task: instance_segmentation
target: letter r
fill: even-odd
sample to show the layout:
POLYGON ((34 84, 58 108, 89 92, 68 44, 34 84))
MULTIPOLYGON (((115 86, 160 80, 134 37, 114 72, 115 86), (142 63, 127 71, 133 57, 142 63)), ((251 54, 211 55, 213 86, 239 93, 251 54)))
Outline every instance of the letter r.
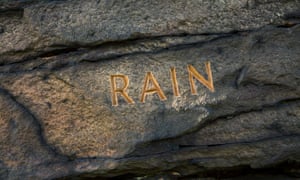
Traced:
POLYGON ((129 96, 127 92, 126 91, 128 87, 129 83, 129 81, 128 76, 123 75, 119 74, 115 75, 111 75, 110 77, 111 83, 111 91, 112 105, 114 106, 118 106, 118 94, 121 94, 124 98, 129 104, 133 104, 135 102, 129 96), (123 87, 121 88, 117 88, 116 78, 122 79, 124 83, 123 87))

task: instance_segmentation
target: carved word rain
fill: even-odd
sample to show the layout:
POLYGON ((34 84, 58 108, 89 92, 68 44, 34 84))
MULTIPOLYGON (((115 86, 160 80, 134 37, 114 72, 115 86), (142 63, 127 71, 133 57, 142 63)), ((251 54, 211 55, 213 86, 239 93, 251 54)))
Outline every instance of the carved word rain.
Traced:
MULTIPOLYGON (((118 106, 118 95, 122 96, 128 104, 135 104, 134 100, 128 95, 127 90, 129 84, 129 80, 128 76, 121 74, 110 75, 111 91, 111 98, 113 106, 118 106), (119 79, 123 81, 123 87, 117 87, 116 79, 119 79)), ((197 80, 206 87, 212 92, 214 92, 214 87, 212 73, 211 69, 210 62, 205 62, 205 67, 208 79, 206 79, 191 65, 187 65, 187 71, 189 75, 189 82, 192 95, 197 95, 197 92, 195 84, 195 78, 197 80)), ((154 76, 152 72, 146 72, 144 81, 140 97, 140 102, 144 103, 147 96, 153 94, 157 94, 161 101, 168 100, 161 88, 159 84, 154 76), (153 85, 150 88, 150 82, 153 85)), ((175 97, 180 97, 179 87, 176 76, 176 71, 175 67, 170 67, 170 78, 172 85, 173 89, 173 93, 175 97)))

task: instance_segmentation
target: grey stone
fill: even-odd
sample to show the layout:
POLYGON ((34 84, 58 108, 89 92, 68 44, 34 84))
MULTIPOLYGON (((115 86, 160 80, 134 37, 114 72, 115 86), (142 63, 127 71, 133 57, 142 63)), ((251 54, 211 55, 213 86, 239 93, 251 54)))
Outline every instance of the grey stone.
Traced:
MULTIPOLYGON (((156 179, 161 178, 166 179, 192 177, 203 178, 223 178, 241 175, 241 172, 253 172, 253 177, 260 177, 262 171, 270 169, 278 172, 282 177, 287 174, 299 177, 300 153, 299 149, 300 127, 300 26, 298 22, 299 1, 188 1, 89 1, 4 1, 0 3, 0 21, 6 29, 0 36, 0 138, 0 177, 7 179, 41 179, 107 177, 156 179), (118 106, 113 106, 111 75, 122 74, 129 78, 128 95, 135 103, 129 105, 122 95, 118 94, 118 106), (214 87, 214 93, 195 79, 197 95, 192 95, 187 66, 192 65, 204 78, 208 78, 205 68, 206 61, 210 62, 214 87), (140 101, 147 72, 152 72, 167 99, 161 100, 157 93, 147 95, 144 103, 140 101), (175 67, 181 97, 174 97, 170 67, 175 67)), ((117 87, 122 87, 124 82, 119 77, 117 87)))

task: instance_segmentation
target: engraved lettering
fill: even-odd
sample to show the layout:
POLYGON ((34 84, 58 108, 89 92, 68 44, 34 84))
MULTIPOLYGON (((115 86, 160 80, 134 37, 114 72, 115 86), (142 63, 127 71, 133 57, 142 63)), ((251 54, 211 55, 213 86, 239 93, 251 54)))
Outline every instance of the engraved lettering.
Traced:
POLYGON ((170 71, 171 75, 171 79, 173 90, 174 96, 179 97, 180 97, 180 94, 177 80, 176 75, 176 71, 175 67, 171 67, 170 71))
POLYGON ((135 102, 129 96, 127 92, 126 91, 128 87, 129 83, 129 80, 127 76, 119 74, 115 75, 111 75, 110 77, 111 83, 111 91, 112 105, 114 106, 118 106, 118 94, 121 94, 124 98, 129 104, 133 104, 135 102), (123 87, 121 88, 117 88, 116 80, 117 78, 122 79, 124 83, 123 87))
MULTIPOLYGON (((210 62, 205 62, 205 66, 206 76, 204 76, 197 71, 192 65, 187 65, 188 75, 191 92, 192 95, 197 95, 196 81, 198 81, 212 92, 216 91, 214 88, 213 77, 210 62)), ((127 89, 129 85, 129 77, 121 74, 110 75, 111 87, 111 97, 113 106, 118 106, 118 96, 122 96, 128 104, 135 104, 134 100, 128 95, 127 89)), ((140 102, 145 103, 147 95, 157 94, 161 101, 167 100, 167 98, 160 86, 157 80, 154 76, 152 72, 147 72, 144 79, 143 86, 141 90, 140 102)), ((171 67, 169 73, 170 71, 170 78, 174 97, 180 97, 181 95, 179 85, 177 79, 177 73, 175 67, 171 67)))
POLYGON ((143 103, 145 102, 146 97, 148 94, 152 94, 157 93, 160 99, 161 100, 165 100, 167 99, 165 95, 159 85, 157 81, 153 75, 152 72, 147 72, 145 78, 144 85, 143 87, 140 101, 143 103), (149 88, 148 85, 149 87, 150 80, 153 87, 154 86, 153 88, 149 88))
POLYGON ((196 79, 206 87, 212 92, 214 92, 214 87, 213 82, 212 73, 210 65, 210 62, 206 62, 205 64, 206 72, 208 77, 207 81, 202 75, 200 75, 197 71, 192 65, 188 65, 189 80, 191 91, 192 94, 195 95, 197 94, 197 91, 195 85, 194 78, 196 79))

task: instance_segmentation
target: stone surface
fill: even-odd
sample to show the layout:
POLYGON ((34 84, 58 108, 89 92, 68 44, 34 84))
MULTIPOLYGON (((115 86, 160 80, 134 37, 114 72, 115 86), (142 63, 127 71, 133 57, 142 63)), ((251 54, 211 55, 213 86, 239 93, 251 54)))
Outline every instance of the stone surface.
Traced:
MULTIPOLYGON (((296 0, 284 1, 255 0, 232 1, 228 0, 204 1, 62 1, 14 0, 0 2, 0 173, 0 179, 38 179, 112 177, 127 178, 139 177, 144 179, 209 178, 273 178, 275 172, 282 178, 295 178, 300 176, 300 118, 300 2, 296 0), (110 75, 123 74, 129 78, 128 94, 135 103, 129 105, 122 96, 118 95, 118 106, 112 106, 110 75), (208 77, 205 67, 206 61, 210 61, 215 91, 212 91, 196 80, 197 95, 192 94, 189 80, 188 65, 192 65, 204 78, 208 77), (152 72, 166 97, 163 102, 157 94, 147 95, 144 104, 140 100, 147 72, 152 72), (175 67, 181 97, 174 97, 170 72, 171 67, 175 67)), ((118 79, 117 86, 122 88, 123 82, 118 79)))

